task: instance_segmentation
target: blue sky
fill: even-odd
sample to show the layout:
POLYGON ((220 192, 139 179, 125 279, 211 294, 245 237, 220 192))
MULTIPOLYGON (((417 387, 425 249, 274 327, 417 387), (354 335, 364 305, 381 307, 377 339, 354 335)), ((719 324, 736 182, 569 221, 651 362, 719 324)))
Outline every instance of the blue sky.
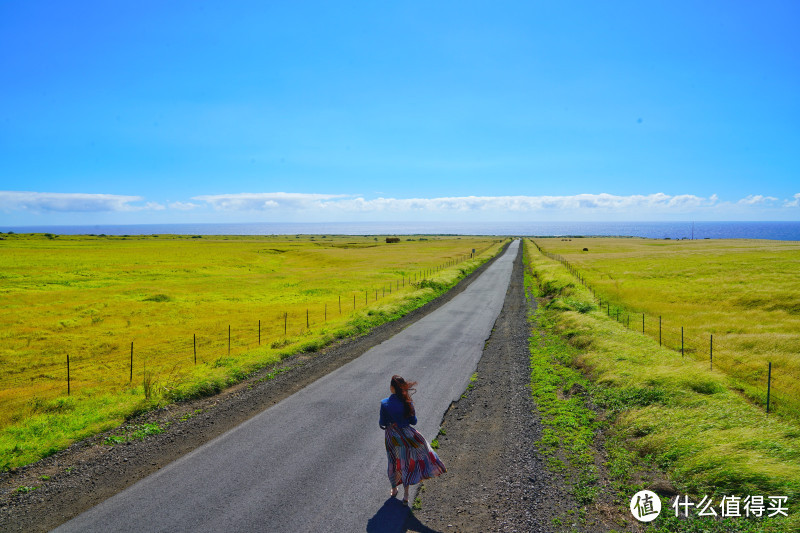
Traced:
POLYGON ((621 220, 800 220, 800 42, 798 2, 402 2, 41 2, 33 0, 0 2, 0 225, 201 222, 420 220, 472 221, 621 220))

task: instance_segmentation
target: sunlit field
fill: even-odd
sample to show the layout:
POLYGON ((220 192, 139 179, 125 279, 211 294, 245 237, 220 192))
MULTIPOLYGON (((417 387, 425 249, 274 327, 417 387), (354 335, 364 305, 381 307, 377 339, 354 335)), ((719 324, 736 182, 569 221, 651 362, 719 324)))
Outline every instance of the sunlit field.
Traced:
POLYGON ((748 397, 766 408, 768 372, 772 362, 770 401, 772 411, 800 418, 800 242, 743 240, 686 240, 678 241, 623 238, 536 238, 536 242, 544 251, 561 255, 573 266, 603 304, 603 309, 635 331, 642 331, 644 313, 644 332, 677 351, 681 349, 681 327, 685 356, 707 361, 709 369, 726 372, 737 379, 737 384, 748 397))
MULTIPOLYGON (((641 334, 641 314, 636 325, 616 316, 616 304, 598 306, 598 290, 592 293, 593 282, 612 276, 624 297, 646 305, 643 293, 666 303, 651 310, 657 312, 683 313, 690 326, 701 327, 688 319, 715 316, 723 323, 724 315, 689 312, 703 307, 699 302, 710 300, 715 285, 690 286, 694 280, 716 276, 724 299, 728 275, 702 264, 722 265, 727 253, 735 254, 743 264, 755 264, 752 254, 770 254, 788 264, 792 245, 785 243, 673 243, 668 254, 649 253, 648 241, 599 239, 548 240, 536 238, 538 244, 576 259, 572 269, 537 251, 531 240, 526 240, 526 287, 538 300, 531 340, 531 389, 542 417, 543 429, 539 449, 551 455, 548 464, 564 467, 556 452, 561 449, 576 473, 568 490, 586 502, 597 502, 600 494, 612 492, 623 516, 629 516, 630 497, 640 489, 652 490, 660 476, 665 476, 679 494, 691 496, 694 503, 711 496, 718 502, 723 496, 782 495, 788 499, 788 516, 770 515, 755 519, 693 516, 693 520, 677 519, 673 513, 664 513, 652 524, 658 533, 682 531, 800 531, 800 514, 797 509, 800 487, 800 423, 784 405, 768 415, 764 405, 741 393, 741 381, 694 352, 682 354, 672 345, 659 344, 657 329, 641 334), (683 284, 674 280, 682 265, 695 264, 683 284), (682 309, 679 299, 670 300, 670 287, 694 304, 682 309), (591 254, 593 250, 604 257, 595 261, 587 257, 575 268, 580 253, 591 254), (636 280, 640 291, 628 290, 628 280, 636 280), (694 256, 704 244, 706 259, 694 256), (585 286, 577 280, 581 273, 590 282, 585 286), (656 274, 668 287, 653 283, 656 274), (569 248, 578 245, 578 254, 569 248)), ((783 287, 785 276, 776 276, 762 286, 783 287)), ((765 334, 758 341, 768 343, 771 335, 765 334)), ((766 311, 763 317, 777 319, 766 311)), ((753 279, 770 279, 764 274, 753 279)))
POLYGON ((498 252, 502 239, 486 237, 401 237, 398 243, 385 243, 385 237, 274 236, 264 237, 174 236, 111 237, 93 236, 0 235, 0 412, 0 467, 17 466, 62 447, 70 441, 120 423, 125 417, 155 403, 206 394, 290 353, 313 351, 337 338, 358 333, 419 302, 498 252), (43 450, 32 450, 27 442, 40 436, 47 441, 43 450))

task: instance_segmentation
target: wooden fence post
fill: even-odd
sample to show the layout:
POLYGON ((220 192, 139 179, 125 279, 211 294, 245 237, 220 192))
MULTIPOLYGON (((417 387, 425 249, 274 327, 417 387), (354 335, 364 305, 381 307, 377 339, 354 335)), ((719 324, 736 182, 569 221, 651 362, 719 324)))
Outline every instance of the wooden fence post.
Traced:
POLYGON ((194 361, 195 366, 197 363, 197 359, 196 340, 196 334, 193 334, 193 343, 194 361))
POLYGON ((681 352, 682 358, 684 355, 684 328, 682 325, 681 330, 681 352))
POLYGON ((663 317, 659 316, 659 344, 661 347, 662 343, 662 318, 663 317))
POLYGON ((645 331, 645 315, 646 314, 642 313, 642 332, 644 335, 645 331))
POLYGON ((766 411, 768 415, 770 411, 770 403, 771 381, 771 362, 769 362, 768 371, 768 381, 767 398, 766 411))
POLYGON ((231 344, 231 325, 229 325, 228 332, 228 356, 230 356, 231 344))
POLYGON ((309 311, 307 307, 307 329, 310 329, 309 315, 309 311))
POLYGON ((713 370, 713 334, 711 334, 710 337, 710 370, 713 370))
POLYGON ((258 344, 260 347, 261 343, 261 321, 259 318, 258 325, 258 344))
POLYGON ((129 382, 133 383, 132 382, 133 368, 133 341, 131 342, 130 359, 130 377, 129 382))
POLYGON ((288 316, 288 312, 285 312, 284 315, 284 336, 288 335, 287 334, 287 326, 288 316))
POLYGON ((71 393, 70 382, 70 364, 69 353, 67 353, 67 377, 68 393, 68 397, 71 393))

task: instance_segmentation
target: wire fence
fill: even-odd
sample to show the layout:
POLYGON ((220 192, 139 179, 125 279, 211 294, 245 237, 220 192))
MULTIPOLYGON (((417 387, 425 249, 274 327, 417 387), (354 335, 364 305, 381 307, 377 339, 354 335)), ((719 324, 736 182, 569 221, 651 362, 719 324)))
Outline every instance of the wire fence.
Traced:
POLYGON ((614 302, 598 292, 587 280, 586 276, 563 256, 545 251, 536 241, 531 241, 543 255, 562 264, 583 286, 590 290, 598 306, 608 316, 631 330, 637 331, 658 341, 660 345, 680 353, 682 357, 708 361, 708 371, 720 370, 735 378, 735 389, 768 412, 778 412, 800 420, 800 398, 795 390, 800 380, 797 369, 789 366, 783 361, 778 362, 761 359, 755 361, 745 352, 730 345, 728 334, 717 334, 700 324, 686 324, 683 320, 665 316, 651 314, 614 302))
MULTIPOLYGON (((232 366, 241 355, 260 347, 289 350, 293 352, 314 351, 322 346, 322 329, 333 322, 342 328, 360 312, 375 313, 383 299, 429 285, 437 273, 483 255, 499 242, 495 241, 480 249, 474 249, 427 268, 388 279, 377 285, 337 295, 335 299, 292 304, 278 310, 274 304, 262 317, 251 314, 222 317, 210 328, 194 331, 189 319, 172 329, 168 338, 157 328, 149 335, 147 323, 142 333, 129 340, 121 340, 118 335, 107 339, 95 346, 73 346, 56 338, 45 338, 49 353, 43 353, 33 372, 13 371, 8 367, 0 392, 0 403, 6 419, 1 421, 4 426, 27 407, 35 412, 55 408, 44 404, 48 400, 81 392, 91 394, 124 390, 149 397, 157 380, 160 390, 168 392, 187 380, 197 365, 232 366)), ((12 351, 11 338, 7 335, 3 342, 7 351, 12 351)), ((234 375, 233 380, 243 377, 234 375)))

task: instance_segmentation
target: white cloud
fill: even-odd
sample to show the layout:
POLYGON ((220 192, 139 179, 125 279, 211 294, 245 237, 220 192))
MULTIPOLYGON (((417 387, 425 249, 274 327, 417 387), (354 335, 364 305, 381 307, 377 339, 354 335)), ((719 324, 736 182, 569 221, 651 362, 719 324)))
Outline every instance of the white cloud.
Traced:
POLYGON ((797 193, 793 196, 794 200, 786 200, 784 203, 784 207, 800 207, 800 193, 797 193))
POLYGON ((669 196, 663 193, 623 196, 607 194, 582 194, 567 196, 472 196, 404 199, 379 197, 374 199, 341 195, 290 193, 242 193, 222 195, 193 197, 193 200, 203 201, 219 210, 257 210, 269 211, 282 209, 295 210, 324 210, 342 212, 403 212, 424 211, 453 212, 497 211, 528 212, 562 210, 659 210, 680 211, 712 206, 719 200, 716 195, 706 198, 690 195, 669 196))
POLYGON ((307 209, 322 206, 322 201, 347 197, 345 195, 313 194, 277 192, 273 193, 245 193, 197 196, 191 199, 205 202, 217 210, 241 210, 245 211, 260 210, 272 210, 284 208, 293 209, 307 209))
POLYGON ((0 191, 0 209, 8 211, 14 210, 38 212, 125 212, 147 210, 161 210, 165 207, 156 203, 150 202, 143 206, 130 205, 134 202, 142 201, 143 197, 105 194, 65 193, 49 193, 18 191, 0 191))
POLYGON ((777 201, 778 199, 774 197, 759 195, 748 195, 748 196, 738 201, 738 205, 746 205, 750 206, 754 205, 771 203, 777 201))
POLYGON ((188 202, 184 202, 176 201, 178 202, 173 202, 169 204, 169 208, 178 210, 187 211, 195 209, 201 206, 194 203, 188 202))

